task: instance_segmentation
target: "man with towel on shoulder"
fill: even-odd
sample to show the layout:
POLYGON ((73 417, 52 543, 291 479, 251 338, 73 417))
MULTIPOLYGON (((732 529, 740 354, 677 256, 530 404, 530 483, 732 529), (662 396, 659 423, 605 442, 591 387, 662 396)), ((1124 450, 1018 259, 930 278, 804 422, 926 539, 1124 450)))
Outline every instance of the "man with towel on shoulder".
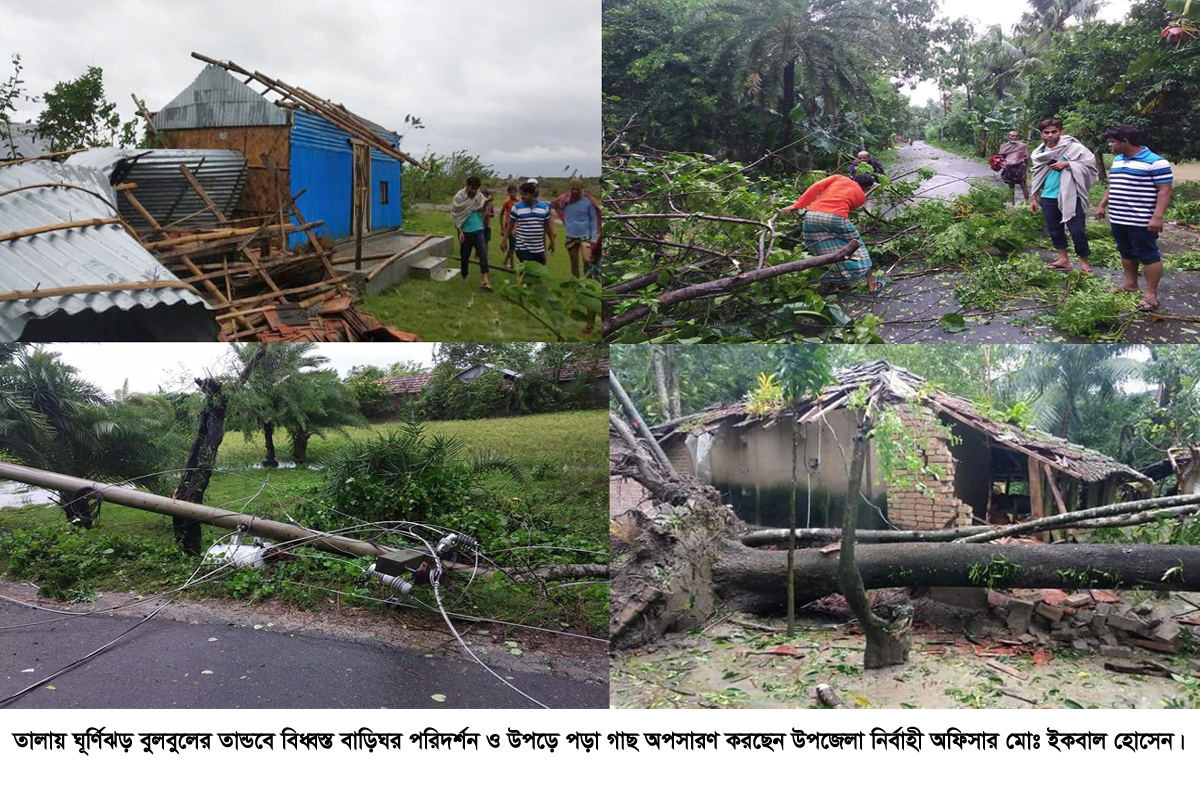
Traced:
POLYGON ((489 279, 488 250, 484 219, 484 207, 489 199, 480 191, 481 181, 478 177, 472 176, 466 180, 466 186, 455 194, 451 206, 451 214, 457 233, 460 246, 461 274, 463 281, 467 281, 470 255, 472 250, 478 252, 481 274, 481 288, 490 291, 492 287, 489 279))
POLYGON ((1036 214, 1040 208, 1058 257, 1047 269, 1070 271, 1071 265, 1067 250, 1067 240, 1064 228, 1069 231, 1083 272, 1093 272, 1087 260, 1090 253, 1086 232, 1086 224, 1089 190, 1099 176, 1093 153, 1072 136, 1062 134, 1062 121, 1057 119, 1045 119, 1038 124, 1043 142, 1030 156, 1032 171, 1031 212, 1036 214))

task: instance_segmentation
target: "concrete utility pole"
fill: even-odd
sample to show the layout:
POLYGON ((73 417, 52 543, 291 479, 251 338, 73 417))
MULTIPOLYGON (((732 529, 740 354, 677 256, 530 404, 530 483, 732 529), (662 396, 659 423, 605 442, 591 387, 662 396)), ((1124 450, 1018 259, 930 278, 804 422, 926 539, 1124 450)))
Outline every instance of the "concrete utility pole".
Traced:
POLYGON ((306 544, 326 551, 357 556, 388 556, 404 558, 414 569, 431 554, 413 549, 390 547, 356 539, 328 534, 320 535, 298 526, 204 505, 177 500, 139 491, 0 461, 0 477, 69 494, 81 491, 93 491, 105 501, 141 510, 189 520, 231 530, 244 526, 246 533, 284 542, 307 540, 306 544))

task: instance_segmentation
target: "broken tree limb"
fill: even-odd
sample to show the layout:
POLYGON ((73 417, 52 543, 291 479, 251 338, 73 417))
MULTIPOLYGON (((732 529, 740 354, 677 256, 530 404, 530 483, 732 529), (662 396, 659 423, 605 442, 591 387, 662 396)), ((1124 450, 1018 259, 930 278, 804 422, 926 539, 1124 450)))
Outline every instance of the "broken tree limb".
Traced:
MULTIPOLYGON (((195 380, 204 395, 204 406, 198 418, 197 429, 186 465, 173 495, 175 499, 191 503, 198 503, 202 501, 209 482, 219 447, 223 439, 228 397, 220 381, 210 377, 195 380)), ((190 555, 199 555, 201 543, 201 530, 198 522, 183 516, 174 516, 173 523, 175 538, 190 555)), ((239 375, 237 381, 238 386, 243 385, 256 365, 266 356, 266 344, 259 344, 239 375)))
POLYGON ((414 549, 402 551, 376 543, 327 534, 318 534, 298 526, 209 506, 179 500, 97 481, 92 481, 0 461, 0 477, 57 491, 66 495, 94 494, 111 503, 231 530, 243 528, 247 534, 284 542, 306 540, 311 546, 330 552, 362 556, 374 556, 386 554, 412 554, 415 566, 428 555, 414 549))
MULTIPOLYGON (((855 560, 865 588, 941 586, 1012 588, 1126 588, 1139 586, 1187 591, 1200 590, 1200 547, 1159 545, 1094 545, 1068 544, 1042 547, 968 544, 949 547, 939 543, 912 543, 908 544, 881 544, 859 550, 855 560)), ((735 544, 722 550, 714 562, 713 579, 717 590, 738 610, 761 612, 781 610, 785 601, 783 574, 786 568, 785 553, 748 549, 735 544)), ((811 599, 839 592, 835 557, 815 550, 801 550, 795 555, 795 581, 811 599)))
POLYGON ((1047 529, 1043 526, 1051 522, 1053 527, 1074 527, 1073 523, 1099 518, 1125 516, 1162 509, 1168 509, 1198 504, 1200 495, 1174 495, 1166 497, 1151 498, 1091 508, 1043 518, 993 529, 987 532, 975 534, 956 540, 961 543, 980 543, 1007 536, 1015 536, 1047 529))
MULTIPOLYGON (((860 244, 858 240, 853 240, 837 252, 755 270, 666 292, 657 298, 656 308, 661 311, 682 302, 703 297, 727 294, 749 284, 786 274, 842 261, 855 252, 860 244)), ((602 333, 607 337, 629 324, 650 314, 650 305, 638 304, 614 316, 603 324, 602 333)))
MULTIPOLYGON (((909 605, 907 612, 886 620, 874 612, 867 596, 863 578, 856 562, 855 536, 859 504, 854 502, 846 504, 837 569, 837 582, 867 639, 863 665, 869 669, 907 663, 911 640, 912 609, 909 605)), ((873 427, 869 406, 856 426, 848 481, 847 496, 857 498, 860 492, 869 436, 873 427)), ((788 609, 792 609, 794 601, 792 590, 795 581, 793 536, 789 543, 786 568, 788 572, 788 609)))
POLYGON ((610 373, 610 384, 612 392, 618 399, 628 418, 637 427, 636 434, 640 436, 650 451, 666 472, 671 473, 675 471, 670 461, 653 435, 629 395, 624 389, 615 373, 610 373))
MULTIPOLYGON (((1118 528, 1144 524, 1164 519, 1185 517, 1200 511, 1200 497, 1192 496, 1193 505, 1181 505, 1144 511, 1140 513, 1098 517, 1089 519, 1060 521, 1058 516, 1039 519, 1034 529, 1015 534, 1011 532, 999 534, 1003 536, 1020 535, 1068 528, 1077 529, 1118 528)), ((915 542, 948 542, 958 540, 969 541, 970 536, 1010 530, 1013 526, 972 526, 960 528, 923 531, 901 530, 869 530, 856 532, 859 544, 915 542)), ((741 536, 741 542, 751 548, 783 544, 788 540, 789 529, 761 529, 741 536)), ((840 528, 809 528, 796 530, 797 543, 805 546, 831 543, 840 539, 840 528)), ((1104 511, 1106 507, 1099 507, 1088 511, 1104 511)))

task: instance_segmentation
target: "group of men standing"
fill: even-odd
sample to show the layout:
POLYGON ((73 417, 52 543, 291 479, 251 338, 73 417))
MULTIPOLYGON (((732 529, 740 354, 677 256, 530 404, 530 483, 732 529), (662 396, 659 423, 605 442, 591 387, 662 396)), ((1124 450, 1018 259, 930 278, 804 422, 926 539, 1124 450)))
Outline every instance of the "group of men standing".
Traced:
MULTIPOLYGON (((1117 125, 1105 132, 1112 159, 1108 187, 1094 214, 1098 221, 1107 217, 1122 263, 1125 281, 1114 291, 1139 291, 1139 266, 1145 277, 1145 290, 1138 309, 1147 311, 1159 308, 1158 286, 1163 270, 1157 241, 1171 196, 1173 174, 1169 162, 1144 145, 1140 131, 1129 125, 1117 125)), ((1052 117, 1038 123, 1042 144, 1031 152, 1015 130, 997 153, 1005 159, 1000 178, 1011 187, 1014 206, 1016 188, 1019 184, 1033 214, 1040 210, 1058 257, 1047 268, 1065 271, 1072 269, 1066 243, 1069 232, 1081 270, 1091 273, 1086 225, 1090 189, 1099 176, 1094 154, 1074 137, 1063 134, 1063 122, 1052 117), (1027 169, 1032 178, 1032 187, 1027 180, 1027 169)))
MULTIPOLYGON (((587 194, 580 179, 571 179, 569 190, 550 202, 539 199, 539 182, 531 177, 521 183, 507 185, 507 198, 500 213, 501 249, 505 253, 504 264, 511 266, 518 262, 547 264, 547 251, 552 254, 556 248, 555 215, 565 227, 566 245, 573 275, 577 277, 597 269, 600 256, 601 216, 599 201, 587 194)), ((451 213, 460 245, 460 270, 463 281, 467 280, 472 253, 478 258, 482 288, 490 290, 488 251, 491 235, 491 220, 496 215, 491 191, 482 188, 480 178, 472 176, 452 200, 451 213)))

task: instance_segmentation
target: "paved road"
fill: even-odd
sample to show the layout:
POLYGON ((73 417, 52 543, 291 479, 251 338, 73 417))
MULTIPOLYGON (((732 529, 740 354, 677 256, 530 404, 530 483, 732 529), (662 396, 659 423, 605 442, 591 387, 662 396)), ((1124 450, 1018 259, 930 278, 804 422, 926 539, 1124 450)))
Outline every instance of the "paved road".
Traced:
MULTIPOLYGON (((1014 309, 994 314, 968 317, 968 330, 954 334, 945 331, 938 321, 944 314, 961 311, 953 292, 958 277, 954 272, 909 277, 900 272, 888 276, 893 282, 880 297, 846 296, 844 306, 854 317, 868 311, 885 320, 934 320, 930 322, 881 324, 879 333, 888 343, 956 342, 961 343, 1031 343, 1052 341, 1087 342, 1084 338, 1065 336, 1047 323, 1044 309, 1029 309, 1035 301, 1019 301, 1014 309)), ((988 166, 917 141, 913 146, 901 146, 889 174, 899 176, 926 165, 938 170, 934 177, 922 183, 918 191, 920 199, 949 199, 969 191, 972 178, 996 179, 988 166)), ((1195 343, 1200 341, 1200 323, 1141 314, 1135 317, 1125 332, 1126 343, 1195 343)), ((1160 285, 1161 313, 1177 317, 1200 317, 1200 272, 1168 271, 1160 285)), ((1200 235, 1183 228, 1170 227, 1159 242, 1163 252, 1172 254, 1200 250, 1200 235)), ((1123 280, 1121 270, 1097 268, 1095 273, 1115 286, 1123 280)), ((1047 265, 1056 257, 1047 238, 1039 252, 1047 265)))
MULTIPOLYGON (((534 706, 474 663, 449 650, 403 647, 337 637, 318 632, 293 632, 193 617, 189 619, 151 619, 103 654, 50 682, 54 689, 40 688, 4 707, 23 708, 525 708, 534 706), (432 695, 445 695, 444 703, 433 700, 432 695)), ((0 698, 8 696, 115 638, 143 617, 139 615, 68 617, 0 602, 0 698), (4 627, 51 617, 51 624, 11 629, 4 627)), ((495 660, 494 668, 514 685, 551 708, 608 707, 607 666, 602 678, 565 677, 542 671, 519 671, 498 648, 489 648, 484 660, 495 660)))
POLYGON ((900 146, 889 172, 892 176, 905 176, 911 180, 916 170, 922 167, 931 167, 938 172, 933 177, 921 183, 916 195, 917 200, 932 199, 951 199, 970 191, 972 179, 981 178, 994 179, 994 173, 985 165, 918 141, 911 146, 900 146))

